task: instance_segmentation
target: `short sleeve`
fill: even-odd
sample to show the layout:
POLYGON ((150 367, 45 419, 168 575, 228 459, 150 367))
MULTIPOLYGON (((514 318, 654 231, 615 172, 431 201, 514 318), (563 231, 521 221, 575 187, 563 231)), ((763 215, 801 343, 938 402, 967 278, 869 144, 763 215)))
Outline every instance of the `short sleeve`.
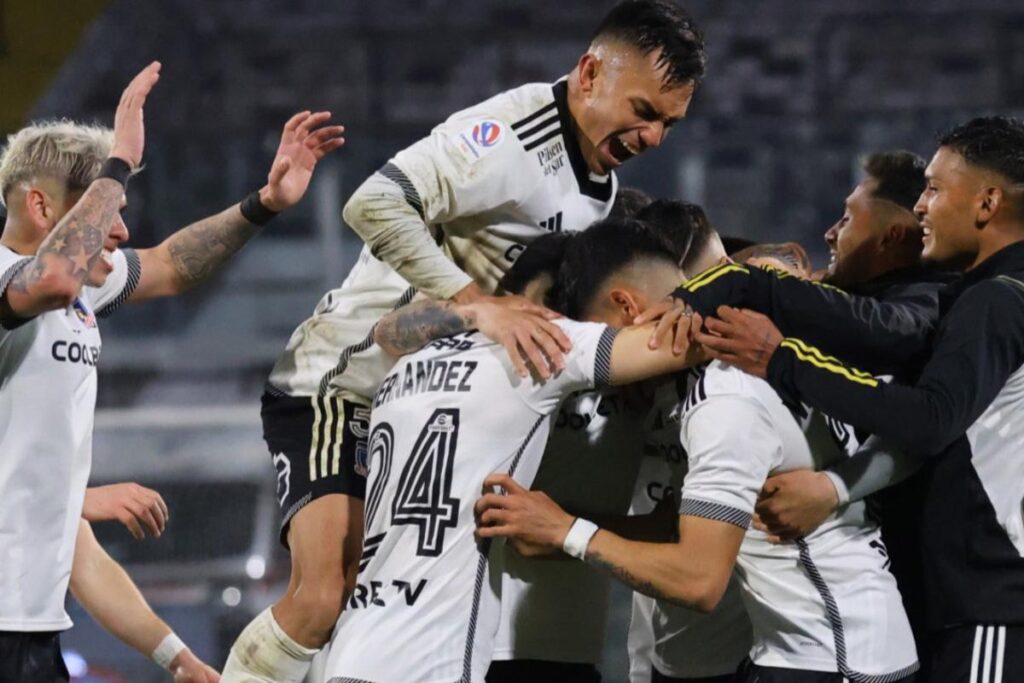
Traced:
POLYGON ((508 123, 498 118, 479 114, 450 120, 435 128, 430 135, 398 153, 380 172, 402 188, 408 202, 416 209, 427 224, 443 223, 459 217, 494 209, 506 204, 512 206, 520 202, 529 192, 535 182, 537 163, 523 166, 529 160, 521 144, 508 123))
MULTIPOLYGON (((8 287, 14 278, 23 269, 33 260, 32 256, 20 255, 5 247, 0 246, 0 298, 5 295, 8 287)), ((0 320, 0 339, 9 331, 25 323, 29 319, 17 319, 13 320, 0 320)))
POLYGON ((749 524, 757 497, 765 480, 781 457, 781 441, 771 422, 768 412, 758 401, 740 396, 709 396, 689 410, 683 417, 681 428, 681 443, 688 456, 688 469, 680 495, 680 514, 702 517, 730 523, 745 529, 749 524))
POLYGON ((524 386, 524 398, 537 412, 546 413, 553 411, 564 397, 573 392, 609 385, 611 352, 617 330, 604 324, 561 319, 553 321, 560 326, 572 342, 572 349, 565 354, 565 369, 545 382, 533 377, 528 380, 529 384, 524 386))
POLYGON ((141 264, 137 253, 132 249, 119 249, 114 252, 112 257, 114 269, 108 276, 102 286, 85 288, 90 304, 97 315, 101 317, 107 317, 123 303, 127 300, 138 285, 141 277, 141 264))

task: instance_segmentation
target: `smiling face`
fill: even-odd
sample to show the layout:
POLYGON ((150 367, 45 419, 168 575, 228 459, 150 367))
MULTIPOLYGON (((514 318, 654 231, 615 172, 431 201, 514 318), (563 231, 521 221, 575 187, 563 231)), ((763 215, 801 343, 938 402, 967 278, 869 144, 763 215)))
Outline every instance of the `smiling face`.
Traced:
POLYGON ((578 127, 581 151, 591 172, 603 175, 617 168, 627 160, 661 144, 671 127, 686 115, 694 90, 693 81, 664 90, 666 66, 659 63, 660 50, 644 56, 638 49, 620 42, 613 41, 596 45, 582 57, 571 77, 576 95, 570 98, 570 109, 578 127))
POLYGON ((872 196, 878 182, 870 178, 860 183, 846 199, 843 216, 826 232, 825 237, 830 253, 830 259, 825 280, 831 284, 846 288, 864 279, 863 273, 870 268, 871 261, 875 255, 878 240, 885 226, 885 217, 880 210, 879 201, 872 196))
POLYGON ((927 186, 913 210, 921 217, 923 232, 923 247, 922 258, 926 261, 957 270, 963 270, 976 261, 980 247, 979 238, 978 212, 983 200, 984 186, 984 171, 972 167, 959 153, 948 147, 940 147, 926 169, 927 186))

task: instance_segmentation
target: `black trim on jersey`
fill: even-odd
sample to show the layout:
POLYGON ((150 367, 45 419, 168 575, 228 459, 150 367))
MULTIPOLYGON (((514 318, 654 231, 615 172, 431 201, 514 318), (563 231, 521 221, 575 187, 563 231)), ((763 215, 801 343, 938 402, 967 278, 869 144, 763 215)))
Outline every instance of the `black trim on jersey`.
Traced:
POLYGON ((805 538, 795 540, 799 550, 801 564, 825 604, 827 616, 833 635, 837 664, 840 673, 854 683, 893 683, 914 673, 921 667, 916 660, 914 664, 897 671, 885 674, 866 674, 851 670, 847 662, 847 655, 843 622, 835 599, 812 559, 805 538))
MULTIPOLYGON (((13 263, 0 277, 0 297, 3 297, 10 283, 16 275, 28 265, 35 257, 26 256, 13 263)), ((31 317, 23 318, 0 319, 0 326, 9 331, 17 328, 34 319, 31 317)))
POLYGON ((612 174, 608 174, 606 182, 596 182, 591 179, 589 170, 582 156, 576 136, 576 126, 568 107, 567 94, 568 86, 564 79, 553 84, 552 89, 556 105, 558 109, 565 146, 573 171, 582 194, 601 201, 609 201, 612 197, 613 184, 612 174))
MULTIPOLYGON (((488 563, 488 558, 491 545, 491 539, 486 539, 479 547, 480 555, 477 568, 473 599, 464 655, 462 676, 457 683, 471 683, 471 676, 472 656, 483 581, 488 563)), ((539 416, 520 446, 507 472, 510 477, 514 475, 522 456, 541 424, 546 420, 548 416, 539 416)))
MULTIPOLYGON (((374 338, 375 324, 370 330, 367 336, 362 341, 355 345, 347 347, 340 353, 338 364, 323 376, 320 382, 318 392, 320 396, 328 395, 331 381, 346 370, 350 359, 352 355, 366 351, 374 345, 374 338)), ((408 304, 415 295, 417 291, 415 287, 411 287, 405 291, 392 309, 394 311, 408 304)))
POLYGON ((380 534, 368 537, 365 539, 359 566, 358 573, 362 573, 376 554, 381 544, 386 536, 386 532, 380 534))
POLYGON ((363 679, 359 679, 344 677, 336 677, 329 680, 328 683, 376 683, 376 682, 363 679))
POLYGON ((598 343, 595 355, 594 378, 595 387, 604 387, 611 385, 611 373, 610 369, 612 350, 618 330, 608 326, 602 333, 598 343))
POLYGON ((684 498, 680 501, 679 514, 697 517, 729 523, 746 530, 749 526, 752 517, 751 513, 724 504, 692 498, 684 498))
POLYGON ((391 162, 388 162, 376 172, 397 184, 402 191, 407 203, 415 210, 422 220, 426 220, 421 199, 414 185, 405 173, 398 166, 391 162))
MULTIPOLYGON (((518 138, 525 143, 527 140, 543 130, 555 124, 555 130, 558 130, 559 116, 557 112, 553 112, 551 116, 541 121, 537 124, 528 129, 521 132, 517 133, 518 138)), ((554 109, 555 104, 551 103, 546 109, 554 109)), ((530 145, 526 147, 530 150, 530 145)))
MULTIPOLYGON (((551 102, 524 118, 510 125, 514 132, 525 126, 546 113, 556 108, 556 102, 551 102)), ((521 138, 523 136, 517 133, 521 138)))
POLYGON ((123 249, 122 252, 125 258, 128 272, 125 284, 120 293, 113 299, 98 309, 95 313, 98 317, 107 317, 113 313, 118 307, 128 299, 135 290, 139 283, 141 278, 141 263, 137 254, 134 249, 123 249))

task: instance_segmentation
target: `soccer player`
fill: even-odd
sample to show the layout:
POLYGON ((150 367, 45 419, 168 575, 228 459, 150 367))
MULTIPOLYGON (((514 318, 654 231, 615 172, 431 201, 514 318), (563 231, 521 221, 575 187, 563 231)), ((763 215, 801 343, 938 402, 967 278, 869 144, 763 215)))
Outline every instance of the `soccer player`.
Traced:
POLYGON ((299 114, 286 127, 267 185, 242 203, 176 232, 157 247, 135 251, 118 249, 128 235, 118 210, 125 205, 124 182, 141 161, 144 144, 142 106, 159 76, 160 63, 153 63, 139 74, 125 90, 115 116, 114 131, 62 122, 31 126, 11 136, 0 160, 0 194, 8 210, 0 247, 0 441, 0 567, 0 678, 43 682, 67 680, 59 659, 58 632, 71 626, 63 605, 72 563, 74 542, 91 460, 91 441, 97 365, 102 348, 96 320, 126 302, 177 294, 215 272, 259 229, 256 223, 300 200, 318 158, 340 144, 339 129, 330 126, 314 131, 309 126, 324 122, 324 115, 299 114))
MULTIPOLYGON (((285 595, 240 635, 225 671, 225 681, 250 680, 294 681, 302 677, 313 654, 328 640, 343 606, 346 580, 353 578, 361 545, 370 399, 394 362, 373 342, 372 328, 380 317, 411 299, 417 291, 437 299, 469 303, 493 293, 499 278, 532 240, 548 232, 577 231, 608 215, 616 193, 615 168, 659 143, 685 114, 704 68, 703 38, 691 18, 670 0, 626 0, 610 11, 597 30, 588 49, 567 77, 555 82, 523 85, 456 113, 421 140, 397 154, 357 190, 345 206, 344 219, 367 244, 343 286, 324 295, 311 317, 297 328, 270 375, 263 401, 264 434, 277 471, 282 518, 281 541, 290 549, 293 573, 285 595)), ((527 313, 510 310, 501 331, 519 372, 527 372, 520 351, 544 377, 560 364, 565 336, 527 313)))
MULTIPOLYGON (((693 359, 646 348, 648 330, 638 328, 616 329, 601 323, 578 323, 564 319, 557 321, 574 342, 562 371, 548 379, 517 377, 507 355, 480 333, 464 333, 431 342, 423 349, 401 359, 379 388, 373 405, 367 509, 367 537, 357 587, 333 637, 327 669, 332 681, 482 681, 489 665, 499 616, 501 548, 477 544, 473 537, 473 501, 488 470, 500 469, 528 484, 537 471, 554 411, 567 394, 599 385, 628 383, 685 366, 693 359)), ((614 266, 574 288, 582 296, 585 287, 602 308, 616 308, 624 300, 641 309, 658 300, 680 273, 671 252, 640 223, 607 220, 578 235, 569 253, 575 257, 614 266)), ((414 333, 432 337, 449 325, 458 330, 465 324, 461 311, 427 301, 423 306, 439 311, 426 332, 422 314, 413 315, 414 333)), ((403 323, 385 320, 378 328, 378 342, 394 349, 384 335, 402 336, 403 323)))
POLYGON ((749 315, 714 327, 725 338, 708 341, 717 354, 766 379, 785 396, 803 400, 927 459, 922 541, 929 623, 933 636, 928 653, 931 673, 943 681, 1016 680, 1024 676, 1021 642, 1024 637, 1024 549, 1020 502, 1024 494, 1016 427, 1021 411, 1024 319, 1024 122, 1000 116, 974 119, 944 134, 926 171, 927 185, 915 208, 924 227, 923 259, 964 273, 941 294, 941 318, 925 368, 913 384, 880 382, 795 338, 783 338, 768 319, 749 315))

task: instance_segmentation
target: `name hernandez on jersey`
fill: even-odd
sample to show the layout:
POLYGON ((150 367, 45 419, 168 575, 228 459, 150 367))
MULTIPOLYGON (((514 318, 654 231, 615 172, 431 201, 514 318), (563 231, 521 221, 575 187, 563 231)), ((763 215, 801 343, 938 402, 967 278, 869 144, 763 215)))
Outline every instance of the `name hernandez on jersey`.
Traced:
POLYGON ((500 612, 500 579, 503 544, 476 543, 473 507, 483 480, 493 472, 508 472, 526 487, 532 483, 541 459, 554 413, 565 395, 606 383, 614 331, 601 324, 558 320, 573 343, 562 372, 546 382, 517 376, 503 348, 475 332, 444 339, 399 360, 379 389, 372 414, 364 547, 356 588, 335 631, 327 669, 330 680, 422 683, 458 680, 482 681, 492 653, 500 612))
POLYGON ((393 361, 372 342, 371 327, 383 315, 411 299, 417 289, 436 298, 448 298, 473 281, 489 293, 525 247, 536 237, 551 231, 579 231, 609 214, 618 184, 613 173, 603 177, 590 174, 581 155, 567 101, 567 83, 563 80, 553 84, 529 84, 500 94, 452 116, 423 139, 400 152, 358 189, 346 207, 346 220, 367 244, 341 287, 325 294, 310 317, 293 334, 269 378, 269 384, 289 395, 338 395, 367 405, 393 361))
POLYGON ((836 513, 812 533, 793 544, 773 545, 764 533, 748 527, 759 491, 768 475, 795 469, 819 469, 846 457, 839 440, 850 433, 829 425, 822 414, 802 407, 791 413, 767 383, 715 360, 695 382, 682 406, 681 440, 690 461, 680 497, 680 513, 731 523, 747 530, 735 565, 755 634, 750 656, 755 664, 772 667, 839 673, 853 680, 896 680, 914 672, 918 667, 914 640, 877 526, 868 519, 864 504, 853 504, 836 513))

